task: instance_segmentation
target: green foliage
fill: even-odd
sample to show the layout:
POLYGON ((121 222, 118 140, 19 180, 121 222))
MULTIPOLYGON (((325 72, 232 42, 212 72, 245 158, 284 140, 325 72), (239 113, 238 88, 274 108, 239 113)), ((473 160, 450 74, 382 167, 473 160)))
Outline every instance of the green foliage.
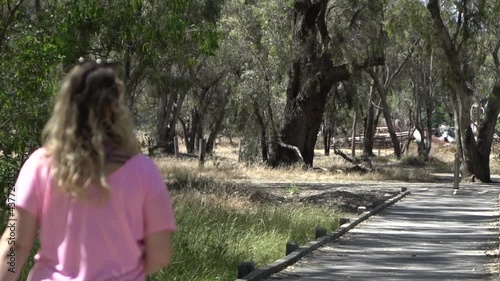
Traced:
POLYGON ((299 187, 297 185, 293 184, 290 187, 285 190, 286 193, 293 196, 299 196, 301 191, 299 187))
POLYGON ((12 7, 2 2, 0 8, 3 12, 0 16, 0 32, 5 31, 5 36, 0 38, 0 104, 0 171, 7 169, 6 163, 12 163, 18 168, 27 156, 40 145, 41 130, 48 119, 53 105, 53 96, 64 73, 82 57, 114 58, 128 64, 126 81, 131 98, 136 90, 141 91, 137 86, 145 79, 145 73, 158 71, 165 62, 158 53, 165 57, 172 64, 184 64, 187 59, 202 53, 213 54, 218 47, 219 37, 214 25, 206 25, 202 16, 205 11, 205 4, 198 1, 188 1, 180 0, 152 3, 140 0, 128 1, 67 0, 47 3, 43 2, 40 10, 25 2, 11 17, 7 10, 12 7), (184 51, 192 44, 198 47, 190 52, 184 51), (187 29, 195 29, 195 36, 191 36, 187 29))
POLYGON ((452 110, 449 105, 445 104, 446 103, 441 103, 440 105, 436 107, 436 110, 433 115, 433 119, 432 124, 433 122, 433 127, 438 128, 439 126, 444 124, 450 126, 454 126, 452 116, 451 118, 450 113, 452 113, 452 110))
POLYGON ((290 9, 290 5, 281 1, 235 1, 226 3, 220 22, 219 30, 223 36, 219 51, 222 60, 234 66, 238 73, 234 80, 233 94, 228 108, 232 112, 226 123, 226 128, 244 137, 245 143, 244 155, 245 159, 253 161, 261 159, 258 155, 260 148, 260 139, 261 127, 256 123, 255 104, 262 116, 267 129, 267 136, 271 137, 273 127, 278 128, 282 117, 286 87, 286 74, 288 70, 290 59, 290 28, 288 16, 290 9))

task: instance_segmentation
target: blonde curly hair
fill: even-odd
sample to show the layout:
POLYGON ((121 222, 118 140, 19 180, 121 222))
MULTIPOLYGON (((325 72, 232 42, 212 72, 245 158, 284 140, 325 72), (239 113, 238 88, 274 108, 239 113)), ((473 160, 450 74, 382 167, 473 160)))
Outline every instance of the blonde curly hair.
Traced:
POLYGON ((51 159, 55 183, 71 196, 78 197, 92 184, 109 191, 109 187, 104 169, 106 161, 105 146, 110 145, 131 156, 140 153, 139 145, 133 131, 133 124, 125 98, 123 81, 119 78, 113 64, 93 62, 87 62, 73 68, 62 82, 56 101, 53 113, 42 133, 42 143, 51 159))

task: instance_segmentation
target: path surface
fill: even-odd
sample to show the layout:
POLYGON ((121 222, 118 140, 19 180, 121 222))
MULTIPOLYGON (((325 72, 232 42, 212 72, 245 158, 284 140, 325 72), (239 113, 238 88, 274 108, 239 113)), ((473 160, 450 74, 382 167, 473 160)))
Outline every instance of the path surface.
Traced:
POLYGON ((432 280, 500 280, 498 274, 492 275, 492 264, 498 264, 498 259, 491 255, 498 247, 498 221, 497 200, 500 189, 497 185, 484 185, 462 186, 458 194, 454 196, 449 185, 408 186, 412 194, 375 216, 360 224, 339 240, 319 249, 296 264, 273 276, 266 280, 302 281, 309 280, 432 280))

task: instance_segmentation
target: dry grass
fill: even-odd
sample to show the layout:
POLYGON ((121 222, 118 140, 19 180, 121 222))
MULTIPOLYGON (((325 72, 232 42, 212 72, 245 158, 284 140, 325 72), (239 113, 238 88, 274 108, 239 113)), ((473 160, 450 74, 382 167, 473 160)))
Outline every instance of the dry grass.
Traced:
MULTIPOLYGON (((274 169, 264 164, 241 163, 237 161, 237 148, 229 146, 217 146, 215 153, 216 159, 209 158, 201 168, 196 159, 177 159, 171 156, 156 156, 155 160, 168 180, 186 183, 193 180, 210 179, 216 181, 238 181, 295 183, 299 182, 347 182, 370 181, 385 181, 389 180, 412 181, 432 178, 428 169, 417 168, 406 165, 401 161, 396 160, 393 156, 383 156, 375 158, 373 162, 374 166, 378 167, 376 172, 363 174, 355 173, 344 173, 344 169, 353 166, 338 156, 324 156, 323 150, 317 150, 313 166, 325 168, 327 170, 303 170, 300 166, 284 167, 274 169)), ((439 162, 440 166, 448 164, 439 162)))
POLYGON ((183 205, 189 205, 196 201, 200 207, 219 206, 226 210, 234 212, 251 213, 255 213, 258 209, 258 207, 255 203, 240 197, 226 197, 226 198, 212 194, 203 193, 199 191, 173 191, 171 193, 172 203, 174 206, 183 205))
MULTIPOLYGON (((274 169, 264 164, 256 163, 246 163, 238 162, 238 149, 237 145, 231 146, 227 141, 215 148, 215 158, 208 158, 203 167, 199 167, 197 159, 177 159, 171 156, 162 155, 155 157, 156 162, 160 167, 168 179, 183 182, 195 180, 209 179, 215 181, 237 181, 296 183, 301 182, 337 182, 341 183, 365 181, 433 181, 432 173, 453 173, 454 156, 456 152, 456 147, 452 145, 446 146, 438 146, 434 145, 431 151, 430 160, 427 164, 417 157, 416 145, 412 144, 408 152, 399 161, 394 157, 391 149, 380 150, 380 155, 372 159, 376 172, 363 174, 355 173, 344 173, 345 169, 353 165, 331 152, 331 156, 325 156, 323 150, 319 149, 315 150, 314 167, 321 167, 327 170, 303 170, 300 166, 284 167, 274 169)), ((492 174, 500 174, 500 144, 496 144, 492 151, 490 164, 492 174)), ((350 149, 344 149, 345 154, 350 154, 350 149)), ((356 155, 360 155, 361 151, 357 150, 356 155)), ((373 151, 378 154, 378 150, 373 151)))

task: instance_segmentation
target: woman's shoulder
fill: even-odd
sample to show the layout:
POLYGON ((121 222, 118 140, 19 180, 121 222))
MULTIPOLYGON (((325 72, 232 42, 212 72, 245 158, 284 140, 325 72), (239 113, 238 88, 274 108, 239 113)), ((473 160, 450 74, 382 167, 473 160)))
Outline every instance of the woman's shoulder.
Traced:
POLYGON ((142 153, 138 153, 134 155, 133 154, 132 159, 133 159, 139 163, 145 165, 150 165, 155 163, 152 158, 142 153))
POLYGON ((142 153, 135 154, 132 158, 135 163, 134 164, 138 166, 142 167, 147 171, 151 171, 151 169, 155 169, 153 170, 159 169, 158 166, 153 159, 146 155, 142 153))
POLYGON ((148 180, 154 182, 159 181, 163 181, 163 175, 161 167, 151 158, 149 156, 142 154, 136 154, 133 161, 135 162, 133 166, 136 170, 137 169, 143 173, 148 180))
POLYGON ((26 161, 33 162, 37 162, 39 163, 47 161, 48 157, 49 159, 49 154, 47 149, 44 147, 40 147, 32 151, 29 155, 26 161))

